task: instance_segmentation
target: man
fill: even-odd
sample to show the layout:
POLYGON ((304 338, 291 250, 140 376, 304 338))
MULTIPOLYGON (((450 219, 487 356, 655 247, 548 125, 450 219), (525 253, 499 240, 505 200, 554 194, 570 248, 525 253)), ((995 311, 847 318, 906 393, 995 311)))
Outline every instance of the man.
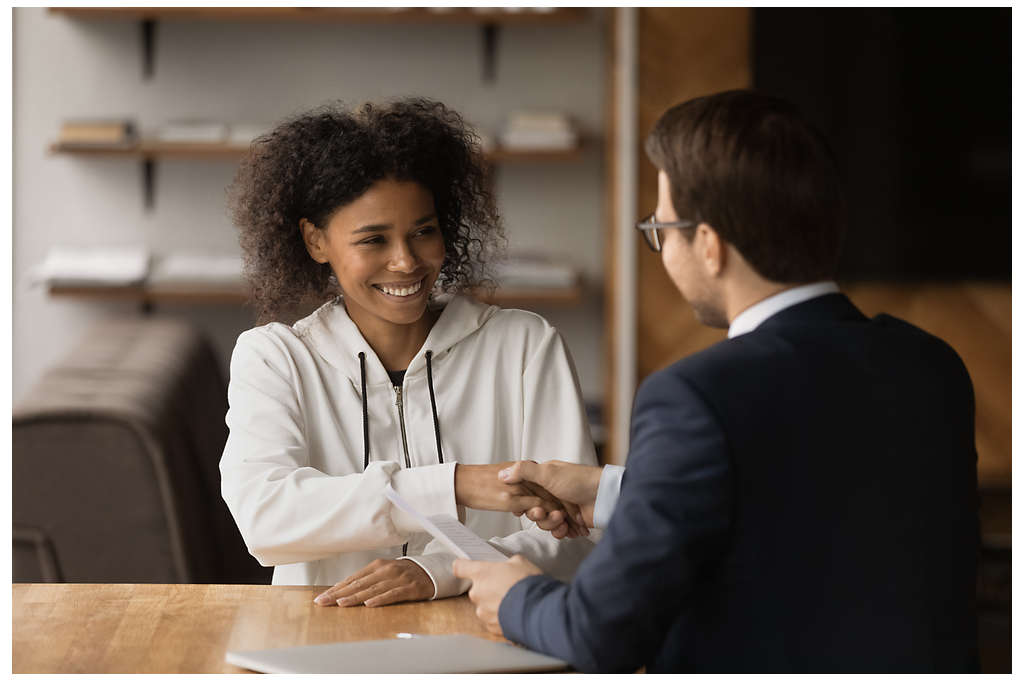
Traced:
POLYGON ((470 596, 489 628, 529 647, 565 659, 581 671, 809 671, 965 671, 977 668, 973 598, 978 537, 972 386, 958 355, 940 340, 894 317, 865 318, 833 283, 844 206, 833 161, 823 139, 785 102, 743 90, 694 99, 666 111, 647 140, 646 153, 659 169, 658 208, 650 220, 637 224, 702 323, 729 329, 728 339, 650 376, 637 391, 627 469, 618 486, 613 469, 520 463, 507 472, 506 480, 531 479, 582 509, 589 525, 606 526, 603 538, 568 585, 550 579, 519 556, 501 565, 456 561, 456 575, 474 580, 470 596))

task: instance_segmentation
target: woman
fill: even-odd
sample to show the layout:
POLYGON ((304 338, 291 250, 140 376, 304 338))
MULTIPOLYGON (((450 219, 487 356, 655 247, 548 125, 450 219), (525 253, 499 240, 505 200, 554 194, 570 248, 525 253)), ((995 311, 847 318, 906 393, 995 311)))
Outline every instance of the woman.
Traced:
POLYGON ((221 462, 222 492, 251 553, 264 565, 275 565, 274 584, 335 585, 317 598, 319 604, 373 605, 457 595, 469 587, 451 573, 452 556, 383 496, 388 483, 423 513, 454 515, 509 554, 522 553, 553 575, 569 578, 593 544, 585 537, 559 541, 516 514, 543 503, 528 489, 499 482, 496 473, 508 460, 557 458, 592 464, 595 458, 572 361, 557 331, 538 315, 481 304, 458 294, 485 281, 482 270, 501 233, 475 137, 458 115, 438 103, 415 98, 381 106, 367 104, 355 113, 331 106, 296 117, 255 142, 232 187, 232 206, 255 299, 265 320, 309 297, 330 300, 291 327, 275 322, 242 333, 232 356, 227 421, 230 433, 221 462), (444 307, 431 303, 434 291, 454 294, 444 307))

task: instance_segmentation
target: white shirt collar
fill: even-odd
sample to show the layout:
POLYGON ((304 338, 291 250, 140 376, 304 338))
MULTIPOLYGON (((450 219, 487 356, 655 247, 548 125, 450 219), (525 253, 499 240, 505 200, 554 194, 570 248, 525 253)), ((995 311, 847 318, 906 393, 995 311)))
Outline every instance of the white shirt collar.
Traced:
POLYGON ((734 318, 728 329, 728 337, 732 338, 752 331, 768 318, 789 307, 820 296, 839 292, 839 286, 834 281, 827 281, 792 287, 758 302, 745 309, 734 318))

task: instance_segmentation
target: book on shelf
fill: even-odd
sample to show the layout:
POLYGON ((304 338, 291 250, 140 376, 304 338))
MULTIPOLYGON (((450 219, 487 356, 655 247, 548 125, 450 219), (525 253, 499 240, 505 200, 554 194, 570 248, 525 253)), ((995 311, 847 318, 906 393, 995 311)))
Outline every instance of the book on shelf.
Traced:
POLYGON ((58 135, 58 145, 72 147, 79 146, 83 147, 98 146, 130 146, 136 142, 136 131, 134 123, 130 120, 124 119, 89 120, 85 119, 72 119, 63 122, 58 135))
POLYGON ((173 252, 154 258, 147 282, 150 286, 218 287, 241 288, 244 284, 242 272, 242 258, 237 255, 212 255, 183 252, 173 252))
POLYGON ((507 14, 546 14, 551 13, 556 9, 552 7, 518 7, 509 6, 505 7, 474 7, 470 8, 472 12, 479 14, 483 14, 487 15, 504 13, 507 14))
POLYGON ((571 120, 566 114, 559 112, 514 111, 509 116, 506 124, 499 137, 502 147, 510 150, 523 151, 531 150, 540 151, 562 151, 577 148, 580 139, 571 120))
POLYGON ((578 273, 571 265, 552 261, 543 256, 524 253, 510 255, 507 259, 496 264, 495 269, 495 278, 501 288, 512 289, 558 289, 574 287, 578 282, 578 273))
POLYGON ((75 247, 64 246, 50 248, 42 263, 33 270, 33 281, 53 287, 112 287, 141 285, 147 277, 150 264, 150 254, 146 248, 134 246, 115 247, 75 247))
POLYGON ((158 128, 155 135, 155 140, 162 143, 175 144, 213 144, 224 143, 228 136, 228 127, 226 123, 214 121, 200 120, 178 120, 168 122, 158 128))
POLYGON ((268 132, 274 128, 269 124, 235 123, 228 126, 227 143, 232 146, 241 147, 247 147, 258 137, 268 132))

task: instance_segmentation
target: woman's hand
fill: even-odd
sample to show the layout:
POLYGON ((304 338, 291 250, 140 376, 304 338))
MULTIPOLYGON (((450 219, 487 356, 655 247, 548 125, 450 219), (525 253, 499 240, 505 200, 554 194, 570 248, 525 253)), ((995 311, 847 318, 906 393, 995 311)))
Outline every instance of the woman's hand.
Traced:
MULTIPOLYGON (((594 507, 603 469, 603 467, 578 464, 555 460, 551 460, 539 463, 531 460, 523 460, 513 464, 499 473, 499 479, 507 483, 518 484, 538 492, 542 490, 561 502, 568 509, 575 505, 582 515, 576 520, 590 527, 594 525, 594 507)), ((542 514, 547 509, 535 509, 527 513, 529 518, 542 514)), ((546 523, 537 522, 544 530, 551 530, 546 523)))
POLYGON ((322 606, 354 606, 362 604, 371 607, 406 601, 417 601, 430 599, 434 593, 433 582, 427 573, 416 563, 410 560, 388 560, 378 559, 316 597, 315 603, 322 606))
POLYGON ((569 537, 576 537, 590 533, 580 521, 579 508, 574 504, 559 500, 541 487, 532 485, 528 482, 505 483, 499 479, 497 473, 517 463, 507 462, 483 465, 455 464, 455 498, 458 505, 485 510, 507 511, 519 515, 529 511, 528 518, 536 522, 543 520, 553 526, 562 526, 569 537))

